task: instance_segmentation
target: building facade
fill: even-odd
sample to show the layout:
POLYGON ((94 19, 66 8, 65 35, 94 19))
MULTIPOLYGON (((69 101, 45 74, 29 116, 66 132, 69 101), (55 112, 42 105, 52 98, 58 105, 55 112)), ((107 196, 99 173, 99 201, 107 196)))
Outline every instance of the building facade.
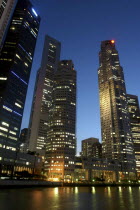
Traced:
POLYGON ((100 142, 99 143, 99 139, 95 138, 87 138, 89 139, 82 140, 82 156, 86 157, 101 158, 102 158, 102 146, 100 142))
POLYGON ((50 118, 49 125, 48 138, 46 146, 46 152, 45 171, 47 175, 49 180, 55 180, 72 181, 73 177, 74 169, 74 165, 76 149, 76 71, 74 70, 74 66, 71 60, 64 60, 59 62, 58 69, 55 74, 54 80, 53 95, 53 105, 50 111, 50 118))
POLYGON ((5 35, 6 37, 6 33, 9 23, 10 19, 13 13, 15 7, 18 0, 0 0, 0 50, 2 47, 2 45, 4 41, 5 35))
POLYGON ((101 128, 102 138, 102 153, 104 158, 118 160, 122 163, 122 169, 127 171, 131 170, 135 170, 135 166, 134 149, 133 142, 131 134, 130 122, 127 103, 126 89, 124 80, 123 69, 120 64, 118 52, 115 47, 115 40, 108 40, 106 41, 102 41, 101 46, 101 50, 99 54, 99 60, 100 66, 98 70, 99 87, 100 103, 101 128))
POLYGON ((36 84, 35 87, 32 106, 30 119, 29 126, 29 150, 32 151, 39 153, 39 154, 44 156, 45 154, 45 146, 47 139, 48 124, 50 107, 52 106, 52 92, 54 81, 54 73, 56 72, 58 63, 60 59, 60 52, 61 46, 60 42, 48 36, 46 36, 45 40, 43 53, 41 66, 37 74, 36 84))
POLYGON ((17 143, 19 138, 21 124, 25 102, 27 91, 30 75, 34 54, 37 38, 40 22, 40 18, 35 11, 30 1, 26 0, 25 1, 19 0, 14 11, 6 38, 1 52, 0 59, 0 64, 1 68, 0 75, 0 147, 12 150, 16 150, 17 143))
POLYGON ((138 173, 139 178, 140 176, 140 111, 138 97, 134 95, 127 94, 128 107, 130 118, 131 129, 133 141, 134 143, 134 148, 136 163, 136 169, 138 173))
POLYGON ((43 162, 41 157, 32 155, 19 152, 15 151, 8 150, 4 148, 0 148, 0 177, 8 177, 6 178, 13 176, 17 176, 19 172, 22 173, 27 172, 27 175, 29 172, 29 175, 40 174, 41 176, 43 162))

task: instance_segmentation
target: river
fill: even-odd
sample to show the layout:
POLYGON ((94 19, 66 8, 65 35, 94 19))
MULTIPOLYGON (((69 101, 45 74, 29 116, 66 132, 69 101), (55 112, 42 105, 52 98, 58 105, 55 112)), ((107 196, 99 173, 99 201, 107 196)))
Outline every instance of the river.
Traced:
POLYGON ((13 189, 0 189, 0 210, 91 210, 89 209, 96 210, 120 210, 124 209, 129 210, 140 210, 140 187, 56 187, 54 188, 35 188, 13 189))

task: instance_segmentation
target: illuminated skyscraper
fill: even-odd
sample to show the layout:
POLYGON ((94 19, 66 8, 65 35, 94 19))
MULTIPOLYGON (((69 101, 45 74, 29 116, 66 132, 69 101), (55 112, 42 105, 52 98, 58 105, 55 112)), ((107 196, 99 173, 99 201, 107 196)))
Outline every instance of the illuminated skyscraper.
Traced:
POLYGON ((18 0, 0 0, 0 49, 2 46, 1 47, 3 40, 4 42, 4 38, 6 35, 6 31, 8 27, 10 19, 13 13, 15 7, 18 0))
POLYGON ((19 136, 24 107, 26 96, 30 75, 33 59, 37 38, 40 22, 40 18, 37 14, 33 8, 32 4, 27 0, 19 0, 14 11, 9 27, 9 29, 1 52, 0 59, 0 147, 6 148, 8 149, 15 150, 19 136))
POLYGON ((59 64, 54 78, 53 97, 53 103, 52 108, 50 114, 50 118, 48 136, 46 147, 46 153, 45 170, 50 180, 58 180, 71 181, 73 176, 74 170, 74 165, 76 149, 76 71, 74 70, 74 66, 71 60, 62 60, 59 64))
POLYGON ((48 36, 46 36, 45 40, 43 53, 41 66, 37 74, 37 78, 34 92, 33 101, 31 112, 29 127, 30 132, 29 145, 29 149, 30 151, 34 151, 40 154, 41 155, 45 155, 45 144, 47 140, 48 123, 50 106, 51 108, 52 104, 52 90, 54 82, 54 74, 57 69, 57 66, 60 59, 60 52, 61 46, 60 42, 48 36))
POLYGON ((132 136, 134 143, 134 148, 136 163, 136 169, 139 174, 140 177, 140 113, 138 97, 134 95, 127 94, 128 107, 130 118, 131 128, 132 136))
POLYGON ((99 58, 100 66, 98 70, 99 85, 100 105, 101 124, 102 142, 102 153, 104 158, 118 160, 122 163, 122 169, 126 170, 133 169, 135 165, 134 154, 133 142, 131 134, 130 122, 128 110, 127 101, 126 91, 124 77, 123 73, 123 69, 120 65, 119 57, 118 52, 115 47, 115 43, 114 40, 109 40, 105 41, 102 41, 101 46, 101 50, 99 54, 99 58))

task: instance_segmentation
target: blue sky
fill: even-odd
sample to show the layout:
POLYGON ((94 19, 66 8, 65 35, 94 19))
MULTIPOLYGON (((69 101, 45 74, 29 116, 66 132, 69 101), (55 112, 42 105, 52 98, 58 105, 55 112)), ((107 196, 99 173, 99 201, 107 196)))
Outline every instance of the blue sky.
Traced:
POLYGON ((124 70, 125 79, 127 91, 128 93, 138 95, 140 99, 140 66, 139 62, 140 58, 140 1, 138 0, 91 0, 32 0, 37 13, 41 16, 42 19, 36 49, 32 70, 24 114, 22 125, 22 128, 28 127, 29 118, 36 75, 36 73, 40 65, 44 41, 45 33, 55 38, 61 42, 62 46, 61 55, 61 59, 72 59, 74 63, 78 78, 77 85, 77 95, 78 93, 77 102, 77 151, 81 151, 81 140, 91 137, 95 137, 101 140, 99 104, 98 85, 98 79, 97 70, 99 65, 98 56, 100 48, 100 43, 102 40, 115 39, 116 43, 116 47, 119 52, 120 62, 124 70))

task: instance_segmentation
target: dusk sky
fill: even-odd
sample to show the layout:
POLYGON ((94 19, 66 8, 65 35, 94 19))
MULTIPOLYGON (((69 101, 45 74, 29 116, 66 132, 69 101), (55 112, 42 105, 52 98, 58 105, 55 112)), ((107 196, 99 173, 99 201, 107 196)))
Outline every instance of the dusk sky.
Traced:
POLYGON ((102 40, 114 39, 116 42, 116 47, 119 53, 120 58, 120 62, 124 70, 127 93, 137 95, 140 97, 140 21, 140 0, 58 0, 32 0, 32 2, 36 11, 41 17, 41 24, 36 49, 30 81, 22 125, 22 128, 28 127, 29 118, 36 75, 37 70, 40 66, 45 34, 47 34, 60 41, 62 46, 61 55, 61 59, 69 59, 73 60, 77 74, 77 148, 77 152, 81 151, 81 140, 91 137, 95 137, 101 139, 100 116, 99 107, 98 82, 98 77, 97 70, 99 66, 98 55, 100 48, 100 44, 102 40))

